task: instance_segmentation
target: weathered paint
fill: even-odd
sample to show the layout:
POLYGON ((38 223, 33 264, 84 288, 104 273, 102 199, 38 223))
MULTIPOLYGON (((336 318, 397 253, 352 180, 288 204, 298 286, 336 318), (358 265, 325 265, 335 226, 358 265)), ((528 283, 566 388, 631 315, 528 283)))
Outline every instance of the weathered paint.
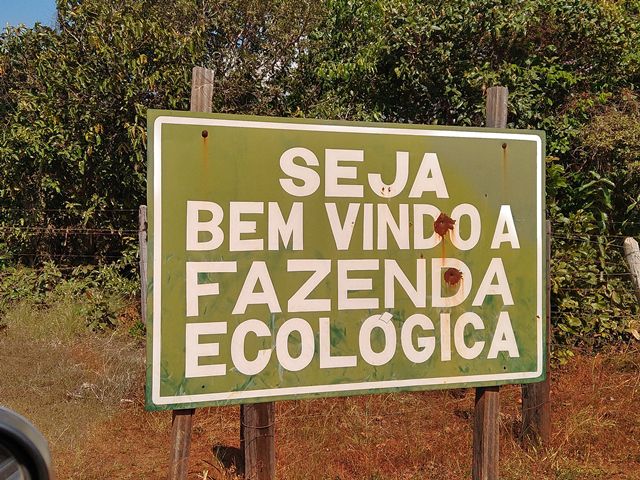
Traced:
MULTIPOLYGON (((544 290, 543 286, 544 138, 541 132, 317 121, 149 111, 149 282, 147 407, 154 409, 255 402, 278 399, 531 382, 544 377, 544 290), (186 201, 214 202, 222 207, 224 240, 217 248, 199 251, 186 249, 186 201), (282 153, 296 146, 310 150, 320 165, 308 167, 319 176, 319 187, 307 196, 292 196, 284 191, 281 180, 289 178, 279 164, 282 153), (303 249, 297 250, 279 240, 277 249, 267 250, 269 202, 277 205, 285 219, 297 201, 303 208, 303 249), (197 365, 225 365, 225 375, 186 377, 187 325, 219 325, 224 322, 227 331, 197 336, 210 353, 199 358, 197 365), (307 300, 326 299, 331 307, 315 311, 288 310, 290 300, 313 273, 305 269, 286 272, 290 261, 329 261, 330 273, 315 285, 307 300), (186 262, 231 262, 236 272, 198 274, 198 285, 218 283, 219 293, 201 295, 196 302, 197 315, 186 316, 186 262), (362 161, 341 161, 339 167, 356 167, 355 178, 341 170, 337 185, 362 185, 362 197, 325 196, 327 150, 362 151, 362 161), (475 245, 460 250, 451 241, 454 220, 446 214, 462 204, 470 204, 480 213, 481 233, 475 245), (238 326, 254 320, 268 331, 265 337, 248 332, 242 353, 252 362, 261 351, 270 356, 264 368, 255 374, 242 374, 233 362, 232 337, 238 326), (233 313, 250 271, 267 270, 279 305, 251 304, 233 313), (234 251, 229 248, 231 202, 261 203, 264 213, 244 213, 241 237, 246 240, 263 240, 264 248, 234 251), (426 153, 436 154, 448 192, 447 196, 428 190, 411 197, 409 192, 426 153), (390 214, 399 226, 405 205, 408 212, 409 248, 401 247, 388 229, 385 248, 378 244, 378 215, 390 214), (490 249, 501 205, 510 205, 520 246, 516 249, 505 239, 498 249, 490 249), (490 359, 492 336, 506 311, 513 327, 518 356, 503 349, 490 359), (403 351, 402 328, 412 322, 420 326, 411 329, 411 346, 420 350, 419 337, 435 339, 434 351, 428 359, 412 361, 403 351), (411 296, 392 276, 393 307, 385 306, 385 274, 398 267, 414 289, 424 274, 425 297, 411 296), (441 236, 427 248, 415 247, 415 208, 434 207, 451 221, 441 221, 443 232, 430 215, 421 216, 423 237, 441 236), (311 337, 294 329, 287 337, 286 351, 278 348, 277 336, 288 320, 301 318, 311 327, 311 337), (346 276, 355 282, 342 299, 338 291, 338 269, 351 259, 363 262, 346 276), (397 152, 408 152, 408 179, 404 189, 390 188, 397 173, 397 152), (338 248, 328 217, 334 207, 342 228, 351 236, 348 248, 338 248), (492 258, 499 258, 509 286, 500 296, 491 292, 500 281, 501 270, 484 280, 492 258), (309 363, 299 370, 284 368, 277 355, 306 359, 312 345, 309 363), (331 359, 344 367, 321 368, 322 342, 331 359), (374 191, 368 185, 369 175, 379 175, 385 186, 374 191), (489 294, 473 303, 483 283, 489 294), (469 295, 459 304, 455 296, 468 289, 469 295), (386 353, 394 344, 388 335, 395 335, 395 353, 389 357, 386 353), (347 224, 349 205, 358 214, 347 224), (506 155, 507 142, 511 165, 504 170, 506 155), (364 302, 365 308, 353 308, 352 300, 364 302), (471 350, 485 341, 479 356, 471 350), (427 328, 422 316, 427 316, 434 329, 427 328), (442 291, 431 291, 436 279, 442 291), (480 318, 483 329, 473 327, 480 318), (511 294, 514 304, 504 304, 511 294), (468 267, 471 277, 460 270, 468 267), (219 351, 206 347, 215 343, 219 351), (340 302, 352 305, 341 309, 340 302)), ((458 241, 470 239, 469 218, 462 216, 458 241)), ((251 290, 258 295, 270 287, 259 280, 251 290)), ((205 243, 208 232, 201 231, 198 238, 205 243)), ((211 218, 203 212, 200 223, 211 218)))

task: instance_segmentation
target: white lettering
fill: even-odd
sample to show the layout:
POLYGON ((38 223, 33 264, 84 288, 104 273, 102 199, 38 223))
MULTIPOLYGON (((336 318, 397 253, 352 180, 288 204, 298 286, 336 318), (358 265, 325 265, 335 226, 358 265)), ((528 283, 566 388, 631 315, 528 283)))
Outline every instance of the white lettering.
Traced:
POLYGON ((359 346, 362 357, 366 363, 375 366, 380 366, 389 362, 394 356, 396 349, 396 331, 392 321, 392 314, 385 312, 379 316, 378 314, 369 316, 361 325, 359 336, 359 346), (383 332, 384 340, 384 346, 381 352, 375 352, 372 347, 371 342, 371 334, 376 327, 383 332))
POLYGON ((185 377, 190 378, 216 376, 221 376, 226 374, 226 364, 199 365, 199 357, 214 357, 219 355, 219 342, 203 343, 198 342, 201 335, 221 335, 227 333, 227 322, 212 322, 210 323, 187 323, 185 333, 185 377))
POLYGON ((263 202, 230 202, 229 242, 229 247, 230 251, 260 251, 264 249, 264 243, 263 239, 242 239, 241 235, 250 233, 255 235, 256 231, 256 222, 252 220, 243 220, 240 215, 247 214, 262 214, 264 207, 263 202))
POLYGON ((291 259, 287 261, 287 272, 314 272, 308 279, 290 298, 288 302, 288 312, 311 312, 330 311, 331 307, 331 299, 309 299, 308 297, 313 291, 329 274, 331 270, 331 260, 311 259, 291 259))
POLYGON ((471 347, 467 346, 465 339, 465 326, 470 325, 476 330, 484 330, 484 325, 481 318, 475 312, 464 312, 458 319, 455 325, 454 332, 454 341, 455 347, 459 355, 463 358, 469 360, 473 359, 479 356, 483 349, 485 344, 485 341, 475 341, 471 347))
POLYGON ((355 367, 357 364, 357 357, 354 355, 333 356, 331 353, 331 340, 330 321, 328 317, 321 317, 319 320, 319 342, 320 364, 320 369, 333 368, 338 368, 355 367))
POLYGON ((336 204, 334 203, 327 203, 325 206, 333 237, 338 250, 348 250, 353 233, 355 222, 361 205, 357 203, 350 203, 343 223, 341 224, 336 204))
POLYGON ((377 173, 370 173, 368 176, 369 185, 373 192, 377 195, 384 198, 391 198, 400 194, 407 184, 409 169, 409 152, 399 151, 396 154, 396 176, 392 184, 385 184, 382 180, 382 176, 377 173))
POLYGON ((265 262, 263 261, 253 261, 232 312, 234 314, 244 314, 248 305, 253 305, 264 304, 268 305, 271 313, 277 313, 281 312, 281 308, 279 304, 275 289, 265 262), (255 289, 259 282, 263 290, 256 293, 255 289))
POLYGON ((457 206, 453 209, 451 217, 455 222, 451 238, 453 245, 460 250, 466 251, 475 247, 480 239, 481 231, 481 224, 480 215, 476 207, 470 204, 466 203, 457 206), (470 230, 469 237, 465 240, 462 239, 460 233, 460 225, 462 216, 468 216, 470 220, 470 230))
POLYGON ((302 181, 302 185, 298 185, 291 178, 279 179, 282 188, 289 194, 298 197, 308 196, 314 193, 318 188, 320 184, 320 175, 314 170, 295 163, 293 159, 302 158, 307 165, 318 166, 319 164, 317 157, 313 152, 305 148, 299 147, 294 147, 284 152, 280 159, 280 165, 282 172, 291 177, 302 181))
POLYGON ((437 308, 442 307, 453 307, 461 304, 468 296, 471 290, 472 284, 472 278, 470 270, 464 262, 454 258, 432 258, 432 306, 437 308), (442 269, 457 269, 462 275, 457 288, 456 293, 448 297, 442 297, 442 269))
POLYGON ((472 303, 473 306, 481 306, 484 302, 486 296, 493 295, 501 295, 504 305, 513 305, 513 300, 503 263, 502 258, 493 258, 490 263, 474 299, 472 303), (498 283, 493 285, 493 278, 496 278, 498 283))
POLYGON ((359 198, 363 197, 363 185, 338 183, 342 179, 357 179, 357 167, 340 165, 340 162, 362 162, 364 159, 364 152, 360 150, 330 149, 325 149, 325 197, 352 197, 359 198))
POLYGON ((258 337, 270 337, 271 333, 268 326, 256 319, 250 319, 239 324, 236 328, 232 336, 231 343, 231 353, 232 361, 235 367, 241 374, 248 375, 255 375, 261 372, 267 365, 271 356, 271 349, 266 349, 258 350, 255 360, 248 360, 245 354, 245 347, 246 337, 249 333, 253 333, 258 337))
POLYGON ((424 192, 435 192, 438 198, 449 198, 447 189, 440 167, 437 155, 434 153, 425 153, 420 166, 409 195, 410 198, 421 198, 424 192))
POLYGON ((287 249, 290 242, 292 243, 291 249, 295 251, 303 250, 303 203, 297 202, 293 203, 287 220, 285 220, 277 202, 268 202, 268 250, 279 250, 279 239, 282 239, 283 247, 287 249))
POLYGON ((426 315, 420 314, 413 314, 404 321, 401 331, 401 343, 403 351, 408 360, 415 363, 421 363, 425 362, 431 357, 435 350, 435 337, 431 337, 417 336, 417 344, 418 348, 414 347, 412 337, 413 331, 417 326, 425 330, 434 330, 433 322, 426 315))
POLYGON ((395 308, 395 287, 394 280, 397 280, 416 308, 426 308, 426 259, 420 259, 416 260, 416 287, 414 288, 410 281, 395 260, 384 259, 384 308, 395 308))
POLYGON ((367 309, 377 309, 379 304, 379 299, 374 297, 368 297, 350 298, 348 295, 350 291, 368 291, 372 290, 373 286, 372 278, 348 278, 349 271, 377 271, 379 268, 379 259, 352 259, 350 260, 338 260, 338 278, 337 282, 338 288, 338 310, 344 310, 367 309))
POLYGON ((396 222, 387 204, 378 204, 378 230, 378 250, 387 250, 387 232, 390 231, 400 250, 408 250, 410 238, 409 229, 409 213, 408 204, 402 204, 398 205, 399 213, 399 224, 396 222))
POLYGON ((508 312, 500 312, 494 335, 491 344, 487 358, 492 359, 497 358, 499 352, 506 351, 511 358, 519 358, 519 352, 511 322, 508 312))
POLYGON ((220 262, 186 262, 186 316, 190 317, 199 315, 199 296, 219 295, 219 283, 217 282, 200 284, 198 278, 200 273, 236 273, 237 265, 235 261, 222 261, 220 262))
POLYGON ((311 326, 304 319, 298 318, 291 318, 283 323, 278 332, 276 338, 276 352, 277 358, 282 367, 290 371, 300 371, 310 364, 314 356, 315 348, 314 334, 311 326), (290 355, 288 346, 290 337, 293 332, 298 332, 300 335, 300 342, 301 350, 299 355, 295 358, 290 355))
POLYGON ((193 251, 214 250, 222 245, 224 238, 224 233, 219 226, 223 219, 224 215, 223 209, 217 203, 202 201, 187 201, 186 226, 186 251, 193 251), (200 221, 199 217, 201 211, 210 212, 212 216, 211 220, 205 221, 200 221), (211 238, 206 241, 199 241, 199 232, 206 232, 210 234, 211 238))
POLYGON ((519 241, 510 205, 502 205, 500 209, 499 215, 493 237, 491 244, 491 249, 499 249, 502 243, 506 242, 510 243, 513 249, 519 249, 520 247, 519 241))

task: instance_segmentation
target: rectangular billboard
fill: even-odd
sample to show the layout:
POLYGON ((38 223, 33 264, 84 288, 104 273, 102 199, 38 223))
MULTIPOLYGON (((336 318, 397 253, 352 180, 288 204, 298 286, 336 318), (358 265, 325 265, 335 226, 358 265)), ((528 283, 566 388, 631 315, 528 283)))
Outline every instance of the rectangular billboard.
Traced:
POLYGON ((535 131, 499 130, 237 116, 150 110, 148 116, 148 199, 149 227, 147 408, 168 409, 338 395, 536 382, 545 377, 544 133, 535 131))

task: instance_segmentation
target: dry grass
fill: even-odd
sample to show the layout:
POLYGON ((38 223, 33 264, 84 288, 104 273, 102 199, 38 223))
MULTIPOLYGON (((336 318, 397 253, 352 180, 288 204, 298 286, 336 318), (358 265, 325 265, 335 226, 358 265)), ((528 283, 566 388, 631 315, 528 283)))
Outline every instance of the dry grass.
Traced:
MULTIPOLYGON (((33 312, 23 305, 3 319, 9 326, 0 333, 0 397, 4 403, 28 416, 45 433, 51 444, 59 479, 158 479, 166 476, 171 416, 169 412, 151 413, 143 411, 143 347, 122 335, 88 335, 69 309, 33 312), (44 322, 55 326, 54 332, 40 325, 44 322)), ((470 478, 474 392, 470 390, 378 395, 277 403, 276 433, 278 478, 344 480, 420 479, 451 480, 470 478)), ((640 479, 640 349, 636 347, 589 356, 580 355, 552 374, 553 439, 548 450, 523 449, 519 437, 521 423, 519 386, 502 388, 500 423, 501 479, 521 480, 640 479)), ((190 479, 233 480, 239 478, 238 407, 198 409, 194 422, 190 479)))
MULTIPOLYGON (((84 461, 86 436, 96 423, 108 419, 122 407, 134 402, 130 394, 142 380, 144 357, 140 344, 120 334, 98 335, 87 332, 84 320, 70 302, 59 302, 47 308, 39 308, 27 303, 19 304, 10 310, 2 319, 4 327, 0 333, 0 402, 25 415, 40 429, 48 440, 55 459, 64 456, 63 452, 78 453, 64 462, 79 465, 84 461)), ((58 465, 59 478, 69 478, 67 466, 58 465)))
POLYGON ((41 307, 27 301, 19 303, 12 307, 4 316, 2 323, 7 326, 9 339, 29 341, 39 341, 54 344, 66 342, 85 332, 85 321, 73 300, 69 299, 52 304, 47 307, 41 307))

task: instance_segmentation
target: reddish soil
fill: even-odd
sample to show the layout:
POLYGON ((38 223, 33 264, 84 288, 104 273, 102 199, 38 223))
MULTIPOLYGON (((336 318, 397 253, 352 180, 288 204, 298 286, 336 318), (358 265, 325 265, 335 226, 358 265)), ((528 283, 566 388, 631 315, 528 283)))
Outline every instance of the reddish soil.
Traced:
MULTIPOLYGON (((277 403, 276 434, 278 479, 468 479, 471 467, 471 436, 474 396, 473 390, 378 395, 277 403)), ((640 350, 636 349, 593 356, 578 355, 566 366, 554 370, 552 377, 553 437, 548 450, 523 449, 520 440, 520 391, 518 386, 503 387, 501 395, 500 433, 501 479, 640 479, 640 350)), ((170 412, 145 413, 142 406, 143 392, 140 386, 111 416, 88 426, 81 446, 73 449, 53 449, 59 479, 153 479, 166 478, 171 418, 170 412)), ((196 413, 193 430, 189 479, 231 479, 240 461, 238 456, 239 436, 238 407, 200 409, 196 413)))

